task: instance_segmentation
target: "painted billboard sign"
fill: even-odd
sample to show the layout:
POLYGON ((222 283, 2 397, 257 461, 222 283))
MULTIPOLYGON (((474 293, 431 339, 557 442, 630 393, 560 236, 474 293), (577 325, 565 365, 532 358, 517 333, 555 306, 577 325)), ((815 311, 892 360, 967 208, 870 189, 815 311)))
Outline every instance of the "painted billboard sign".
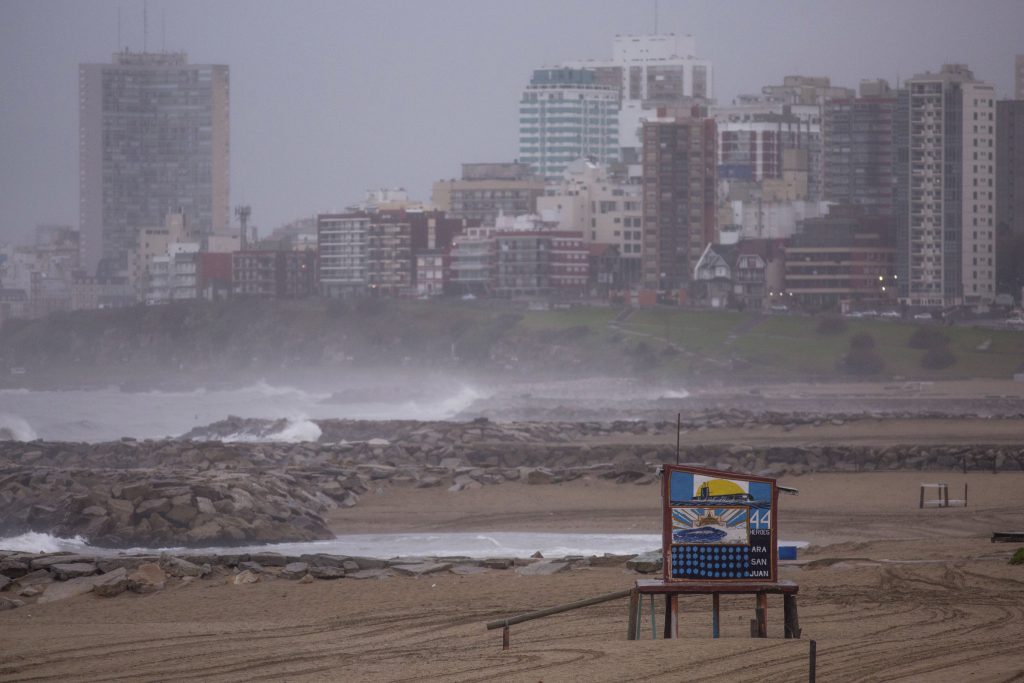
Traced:
POLYGON ((776 519, 778 490, 775 479, 679 465, 665 465, 663 472, 663 543, 664 577, 666 581, 735 582, 766 581, 777 581, 777 528, 776 519))

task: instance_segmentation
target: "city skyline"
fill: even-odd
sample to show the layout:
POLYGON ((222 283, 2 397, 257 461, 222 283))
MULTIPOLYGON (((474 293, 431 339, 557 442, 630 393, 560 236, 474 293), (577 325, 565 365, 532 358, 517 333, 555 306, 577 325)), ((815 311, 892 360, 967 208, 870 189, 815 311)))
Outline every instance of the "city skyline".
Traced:
MULTIPOLYGON (((513 160, 517 153, 517 102, 533 70, 575 60, 610 58, 613 35, 652 33, 655 7, 622 2, 506 3, 264 3, 258 6, 238 3, 160 2, 148 2, 148 50, 186 51, 191 62, 225 64, 232 68, 231 204, 253 204, 253 222, 268 230, 285 222, 358 201, 367 188, 404 186, 417 198, 428 200, 432 181, 458 176, 461 162, 513 160)), ((663 0, 658 7, 658 32, 693 35, 699 56, 714 64, 716 97, 721 104, 793 74, 829 76, 834 84, 851 87, 868 78, 906 79, 949 62, 966 63, 979 78, 994 85, 998 99, 1013 97, 1015 55, 1024 51, 1015 29, 1024 23, 1024 6, 1010 2, 989 2, 984 13, 964 2, 907 2, 890 7, 878 2, 852 8, 835 3, 735 3, 727 7, 663 0)), ((26 241, 36 224, 59 223, 78 228, 78 65, 109 60, 118 47, 141 50, 143 2, 33 3, 0 2, 0 91, 11 94, 0 101, 0 242, 26 241)))

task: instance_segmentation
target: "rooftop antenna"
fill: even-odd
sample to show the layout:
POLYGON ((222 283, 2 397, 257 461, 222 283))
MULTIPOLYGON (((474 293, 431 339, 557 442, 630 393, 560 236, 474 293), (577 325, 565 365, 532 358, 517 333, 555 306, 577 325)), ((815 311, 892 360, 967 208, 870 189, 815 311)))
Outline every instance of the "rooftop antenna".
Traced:
POLYGON ((166 29, 165 12, 165 8, 161 6, 161 52, 164 53, 166 52, 166 29))
POLYGON ((122 43, 121 38, 121 7, 119 4, 117 12, 117 51, 120 52, 122 43))
POLYGON ((143 12, 143 53, 147 52, 148 36, 148 2, 144 1, 143 12))
POLYGON ((657 35, 658 33, 658 23, 659 5, 658 0, 654 0, 654 34, 657 35))

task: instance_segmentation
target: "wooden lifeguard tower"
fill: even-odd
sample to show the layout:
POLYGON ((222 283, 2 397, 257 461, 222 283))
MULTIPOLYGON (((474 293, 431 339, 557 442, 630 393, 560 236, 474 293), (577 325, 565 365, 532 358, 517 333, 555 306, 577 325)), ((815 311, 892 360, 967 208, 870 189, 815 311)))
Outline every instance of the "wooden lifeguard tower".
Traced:
MULTIPOLYGON (((801 638, 796 597, 799 588, 794 582, 778 579, 778 534, 777 515, 779 487, 775 479, 680 465, 664 465, 662 472, 663 541, 662 545, 663 571, 661 579, 637 579, 633 588, 488 622, 486 629, 503 629, 502 648, 510 649, 510 626, 622 598, 629 598, 627 637, 631 640, 639 640, 644 598, 649 598, 652 637, 657 637, 655 596, 664 596, 665 614, 663 633, 665 638, 679 638, 679 597, 686 595, 710 595, 712 599, 712 638, 720 636, 720 595, 755 595, 755 619, 751 620, 751 637, 768 638, 768 595, 779 594, 783 596, 785 638, 801 638)), ((812 677, 815 665, 815 643, 810 642, 812 677)))
POLYGON ((679 596, 684 595, 710 595, 712 599, 712 638, 720 636, 719 606, 721 594, 749 594, 755 596, 755 618, 751 624, 751 636, 767 638, 768 594, 782 594, 784 610, 784 638, 799 638, 801 634, 796 601, 798 586, 791 581, 778 580, 778 533, 777 516, 779 488, 775 479, 682 465, 665 464, 663 468, 662 487, 663 528, 662 536, 663 574, 660 580, 637 580, 630 598, 628 638, 639 639, 644 597, 649 597, 654 637, 655 596, 664 596, 664 638, 677 638, 679 633, 679 596))

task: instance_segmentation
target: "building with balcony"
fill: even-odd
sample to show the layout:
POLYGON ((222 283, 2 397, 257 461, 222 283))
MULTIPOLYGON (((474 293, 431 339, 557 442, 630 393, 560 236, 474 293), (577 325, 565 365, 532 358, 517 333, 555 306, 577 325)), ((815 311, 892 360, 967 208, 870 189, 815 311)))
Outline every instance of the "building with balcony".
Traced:
POLYGON ((498 226, 494 234, 494 257, 492 275, 494 296, 506 298, 578 298, 586 292, 589 278, 589 250, 584 246, 581 232, 546 229, 538 220, 532 227, 522 227, 522 216, 518 226, 510 228, 498 226))
POLYGON ((995 94, 993 86, 977 80, 965 65, 944 65, 939 73, 924 73, 909 79, 899 98, 896 154, 900 162, 897 177, 897 265, 901 301, 911 306, 940 307, 991 302, 995 296, 996 253, 995 218, 996 197, 995 94))
POLYGON ((823 147, 823 195, 826 200, 838 203, 852 204, 862 208, 865 214, 894 218, 895 183, 894 126, 896 122, 896 94, 885 81, 862 82, 859 97, 827 100, 824 105, 822 129, 823 147))
POLYGON ((810 308, 838 308, 843 301, 874 305, 887 305, 896 301, 898 277, 895 271, 895 253, 886 219, 875 216, 867 216, 858 208, 847 205, 833 208, 827 217, 804 220, 796 234, 785 248, 785 293, 799 306, 810 308))
POLYGON ((410 224, 400 215, 383 215, 379 214, 371 217, 366 240, 366 262, 367 284, 370 294, 378 296, 411 296, 413 292, 413 271, 414 265, 412 253, 410 224))
POLYGON ((237 296, 251 296, 269 298, 297 298, 311 295, 315 291, 316 273, 316 253, 308 251, 267 250, 249 250, 237 252, 231 255, 231 274, 233 294, 237 296))
POLYGON ((617 87, 598 83, 594 70, 587 69, 555 68, 535 71, 519 102, 519 161, 529 165, 536 174, 548 181, 557 181, 570 163, 582 157, 601 163, 619 160, 618 119, 620 93, 617 87))
POLYGON ((642 206, 642 185, 630 183, 623 177, 613 174, 608 166, 580 158, 568 166, 560 183, 550 185, 544 196, 537 199, 537 211, 545 221, 556 222, 558 230, 579 232, 588 245, 611 245, 619 256, 619 274, 629 286, 639 281, 643 239, 642 230, 643 211, 642 206))
POLYGON ((370 221, 370 215, 363 213, 349 213, 345 214, 321 214, 317 216, 317 231, 319 266, 319 286, 322 295, 329 297, 339 297, 365 294, 369 283, 367 269, 367 245, 370 221))
POLYGON ((454 237, 450 256, 450 275, 449 279, 451 288, 456 294, 479 296, 490 294, 492 287, 495 244, 494 236, 495 228, 491 227, 470 227, 461 235, 454 237))
POLYGON ((716 125, 713 119, 695 116, 663 118, 645 122, 643 129, 643 220, 642 281, 645 287, 657 290, 682 290, 690 283, 696 265, 707 245, 715 241, 717 220, 717 182, 716 125))

